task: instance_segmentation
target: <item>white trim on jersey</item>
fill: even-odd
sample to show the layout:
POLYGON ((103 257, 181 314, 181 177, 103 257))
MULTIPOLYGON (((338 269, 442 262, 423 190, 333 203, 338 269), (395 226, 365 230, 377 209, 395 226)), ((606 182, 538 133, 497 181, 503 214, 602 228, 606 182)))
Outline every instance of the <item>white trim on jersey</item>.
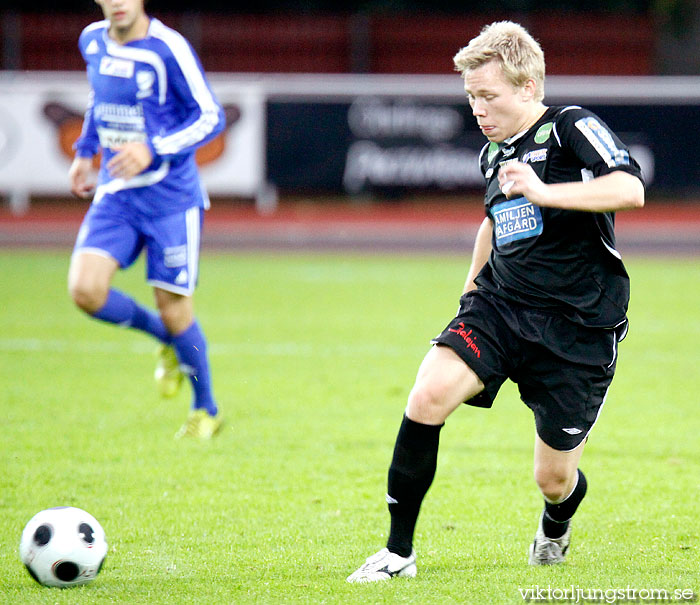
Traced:
POLYGON ((153 20, 149 31, 150 35, 163 41, 171 51, 177 62, 189 87, 193 97, 199 106, 201 115, 197 120, 184 129, 166 137, 154 136, 152 141, 157 153, 161 155, 175 154, 182 149, 200 141, 213 131, 219 120, 218 107, 206 83, 203 75, 187 43, 183 37, 157 20, 153 20))
POLYGON ((619 149, 609 131, 593 116, 588 116, 577 120, 574 125, 584 136, 606 164, 610 168, 629 164, 629 154, 623 149, 619 149))
POLYGON ((90 32, 99 29, 104 29, 106 33, 110 26, 110 21, 105 19, 105 20, 94 22, 85 27, 84 32, 90 32))
POLYGON ((478 159, 478 165, 480 166, 483 156, 487 149, 490 145, 490 142, 487 142, 482 148, 479 154, 478 159))
POLYGON ((168 174, 170 167, 170 161, 164 161, 156 171, 151 171, 139 174, 127 180, 122 178, 114 179, 96 187, 93 203, 97 205, 105 194, 112 194, 122 190, 149 186, 157 183, 163 180, 168 174))

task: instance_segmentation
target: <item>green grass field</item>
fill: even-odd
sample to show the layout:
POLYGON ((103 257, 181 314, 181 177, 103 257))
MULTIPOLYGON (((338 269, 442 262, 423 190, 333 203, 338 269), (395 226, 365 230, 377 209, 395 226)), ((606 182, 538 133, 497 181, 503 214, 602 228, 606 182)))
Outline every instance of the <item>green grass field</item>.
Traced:
MULTIPOLYGON (((633 282, 630 335, 622 345, 618 373, 583 460, 590 490, 576 517, 569 562, 555 568, 529 568, 526 555, 542 506, 531 472, 534 423, 512 383, 505 386, 491 411, 463 407, 452 416, 443 430, 437 477, 423 507, 415 542, 419 558, 419 577, 374 585, 348 585, 344 578, 385 542, 389 519, 384 501, 386 474, 406 398, 429 341, 453 315, 467 269, 467 257, 317 254, 204 254, 197 297, 198 313, 209 339, 216 391, 227 421, 220 435, 211 442, 179 442, 172 438, 189 408, 188 388, 171 401, 158 400, 152 380, 154 344, 144 336, 89 320, 72 307, 65 289, 67 251, 0 253, 0 407, 3 428, 0 449, 0 603, 520 603, 527 588, 555 589, 654 590, 700 592, 700 446, 700 265, 696 259, 626 259, 633 282), (92 585, 68 590, 42 588, 31 580, 18 558, 19 537, 25 523, 39 510, 56 505, 75 505, 95 514, 105 529, 110 548, 103 571, 92 585)), ((146 303, 152 299, 140 265, 118 276, 117 285, 146 303)))

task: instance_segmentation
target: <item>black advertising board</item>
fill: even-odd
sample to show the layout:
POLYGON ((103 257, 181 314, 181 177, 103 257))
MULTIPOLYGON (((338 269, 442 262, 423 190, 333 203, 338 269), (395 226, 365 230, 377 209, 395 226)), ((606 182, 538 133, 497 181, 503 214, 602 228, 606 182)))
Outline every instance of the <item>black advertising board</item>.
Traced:
MULTIPOLYGON (((466 101, 458 102, 453 99, 376 96, 358 96, 354 98, 325 100, 269 98, 267 104, 267 180, 282 190, 355 194, 418 190, 440 192, 480 190, 483 180, 478 169, 478 155, 486 140, 479 131, 466 101)), ((695 133, 700 132, 700 106, 692 104, 640 104, 598 104, 580 103, 598 114, 629 146, 642 167, 651 192, 676 195, 700 191, 700 141, 695 133)), ((547 99, 550 105, 570 103, 547 99)))

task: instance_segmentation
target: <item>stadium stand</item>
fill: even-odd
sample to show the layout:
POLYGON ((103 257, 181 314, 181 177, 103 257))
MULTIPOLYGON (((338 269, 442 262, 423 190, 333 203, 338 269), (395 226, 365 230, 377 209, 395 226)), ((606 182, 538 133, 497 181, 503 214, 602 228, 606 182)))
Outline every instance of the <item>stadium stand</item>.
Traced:
MULTIPOLYGON (((504 14, 484 15, 301 15, 155 14, 186 35, 199 54, 206 70, 215 72, 306 73, 408 73, 428 74, 453 72, 450 57, 486 23, 509 16, 504 14)), ((548 75, 650 75, 654 74, 655 30, 651 15, 615 14, 542 13, 528 15, 521 20, 541 43, 548 57, 548 75)), ((0 69, 39 70, 83 70, 82 60, 76 50, 77 38, 82 28, 98 14, 41 14, 0 12, 1 44, 0 69)))

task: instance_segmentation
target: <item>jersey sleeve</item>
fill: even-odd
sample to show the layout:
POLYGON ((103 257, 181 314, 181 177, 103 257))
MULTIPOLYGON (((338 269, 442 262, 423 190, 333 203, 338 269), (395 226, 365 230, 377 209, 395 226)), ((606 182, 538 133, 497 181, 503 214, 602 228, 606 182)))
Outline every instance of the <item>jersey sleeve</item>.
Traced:
POLYGON ((209 86, 200 63, 190 46, 184 38, 178 35, 168 40, 170 52, 165 61, 168 77, 169 93, 178 99, 178 105, 184 109, 184 116, 175 127, 153 134, 149 138, 149 143, 155 155, 165 157, 190 153, 209 141, 221 132, 225 124, 224 112, 209 86))
POLYGON ((570 150, 583 164, 587 170, 597 177, 619 170, 627 172, 642 179, 640 166, 630 154, 630 150, 606 124, 595 114, 579 107, 566 107, 557 117, 555 126, 557 139, 562 148, 570 150))
MULTIPOLYGON (((92 89, 89 95, 87 108, 85 112, 81 134, 74 144, 73 147, 78 157, 93 157, 99 150, 99 140, 93 117, 94 92, 92 89)), ((86 59, 85 54, 85 47, 89 42, 85 30, 81 35, 79 41, 79 49, 84 59, 86 59)))

